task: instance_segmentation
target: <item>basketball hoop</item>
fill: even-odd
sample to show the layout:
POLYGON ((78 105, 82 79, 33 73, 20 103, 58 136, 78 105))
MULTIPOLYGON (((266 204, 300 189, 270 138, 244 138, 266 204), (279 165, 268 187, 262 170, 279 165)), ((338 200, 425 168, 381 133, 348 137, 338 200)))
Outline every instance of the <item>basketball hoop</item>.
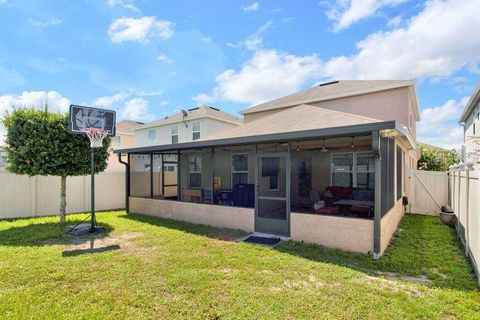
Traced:
POLYGON ((102 129, 90 128, 85 129, 85 131, 90 141, 90 144, 91 148, 99 148, 103 146, 103 142, 104 138, 110 133, 106 130, 102 129))

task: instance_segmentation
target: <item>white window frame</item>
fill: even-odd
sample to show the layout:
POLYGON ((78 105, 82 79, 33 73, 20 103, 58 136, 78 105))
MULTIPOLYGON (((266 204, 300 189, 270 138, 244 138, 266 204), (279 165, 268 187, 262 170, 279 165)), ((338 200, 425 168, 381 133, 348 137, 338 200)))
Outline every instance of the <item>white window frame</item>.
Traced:
POLYGON ((202 157, 199 155, 189 155, 188 158, 187 167, 188 165, 188 187, 191 188, 201 188, 202 182, 200 177, 200 187, 191 187, 191 174, 200 174, 201 177, 202 169, 202 157), (200 170, 191 171, 190 164, 192 156, 193 157, 197 157, 199 161, 198 163, 199 163, 200 170))
POLYGON ((178 125, 174 125, 172 126, 171 127, 171 142, 173 145, 173 137, 176 136, 177 138, 177 143, 179 143, 179 127, 178 125), (175 127, 176 129, 176 134, 173 133, 175 127))
POLYGON ((237 173, 246 173, 247 175, 247 181, 248 179, 248 153, 235 153, 231 155, 231 181, 230 186, 233 190, 233 175, 237 173), (247 170, 245 171, 236 171, 234 170, 233 159, 234 156, 238 156, 239 155, 245 155, 247 158, 247 170))
POLYGON ((149 129, 147 132, 147 137, 149 141, 156 141, 156 137, 157 135, 156 136, 156 132, 157 134, 156 129, 149 129), (153 139, 150 135, 151 132, 154 132, 153 139))
POLYGON ((201 138, 201 122, 199 121, 195 121, 197 122, 192 122, 192 141, 195 141, 201 138), (198 139, 194 139, 194 134, 197 133, 199 134, 199 138, 198 139), (198 130, 195 130, 194 128, 196 123, 199 126, 198 130))

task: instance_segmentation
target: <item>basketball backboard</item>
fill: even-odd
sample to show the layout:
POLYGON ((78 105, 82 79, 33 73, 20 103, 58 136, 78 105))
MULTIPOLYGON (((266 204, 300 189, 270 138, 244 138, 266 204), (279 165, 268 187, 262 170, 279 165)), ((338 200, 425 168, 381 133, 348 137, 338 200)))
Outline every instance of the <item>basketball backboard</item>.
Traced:
POLYGON ((86 134, 86 130, 90 128, 95 129, 102 129, 108 131, 108 136, 115 136, 116 114, 113 110, 102 109, 90 107, 75 105, 70 105, 69 124, 69 129, 70 133, 77 134, 86 134))

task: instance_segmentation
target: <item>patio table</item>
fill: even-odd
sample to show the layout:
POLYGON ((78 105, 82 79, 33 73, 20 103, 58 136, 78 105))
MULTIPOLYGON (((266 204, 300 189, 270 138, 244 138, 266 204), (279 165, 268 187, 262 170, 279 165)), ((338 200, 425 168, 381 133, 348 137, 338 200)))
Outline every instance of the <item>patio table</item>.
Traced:
MULTIPOLYGON (((354 206, 363 207, 367 207, 371 208, 374 207, 374 201, 362 200, 342 199, 337 201, 336 201, 332 204, 336 205, 340 207, 340 212, 345 216, 346 216, 348 211, 349 211, 349 207, 354 206)), ((369 215, 370 217, 370 212, 369 215)))

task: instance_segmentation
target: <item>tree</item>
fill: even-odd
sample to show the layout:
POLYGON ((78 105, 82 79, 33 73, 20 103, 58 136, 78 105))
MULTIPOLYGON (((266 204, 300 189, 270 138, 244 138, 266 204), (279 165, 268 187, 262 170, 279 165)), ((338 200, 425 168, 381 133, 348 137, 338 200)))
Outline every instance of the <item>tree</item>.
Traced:
POLYGON ((448 171, 450 166, 455 164, 459 162, 458 155, 455 150, 448 150, 437 147, 432 146, 427 144, 419 143, 420 154, 421 154, 420 158, 418 161, 418 169, 422 170, 437 171, 448 171))
MULTIPOLYGON (((90 143, 87 136, 70 134, 68 130, 68 115, 64 114, 25 108, 20 108, 4 114, 3 123, 7 131, 5 142, 7 154, 7 170, 13 173, 32 176, 39 175, 61 176, 60 205, 60 222, 65 223, 66 205, 66 177, 71 176, 85 175, 90 173, 90 143)), ((95 149, 95 172, 99 173, 106 169, 109 152, 110 139, 106 137, 102 148, 95 149)))

